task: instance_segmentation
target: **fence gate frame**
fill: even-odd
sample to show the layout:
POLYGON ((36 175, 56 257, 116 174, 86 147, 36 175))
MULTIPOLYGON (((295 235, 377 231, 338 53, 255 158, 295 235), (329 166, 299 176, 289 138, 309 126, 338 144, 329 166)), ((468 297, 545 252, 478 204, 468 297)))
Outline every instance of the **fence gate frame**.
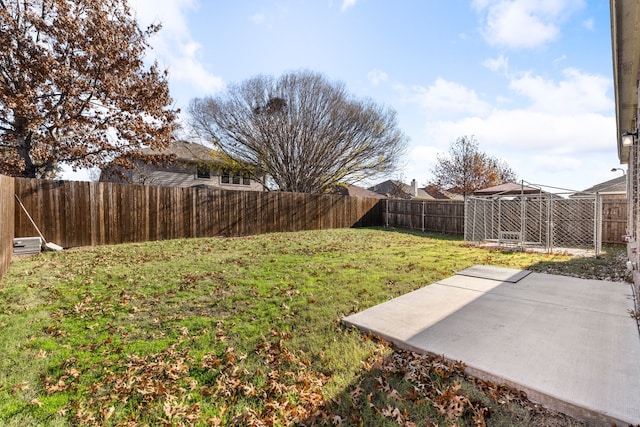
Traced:
POLYGON ((469 243, 516 248, 522 250, 533 249, 544 250, 548 253, 575 248, 593 250, 596 256, 600 255, 602 247, 602 199, 599 193, 587 193, 527 183, 523 181, 519 192, 506 192, 488 195, 480 195, 468 196, 465 201, 465 215, 464 240, 469 243), (551 189, 556 191, 543 191, 543 187, 547 189, 551 189))

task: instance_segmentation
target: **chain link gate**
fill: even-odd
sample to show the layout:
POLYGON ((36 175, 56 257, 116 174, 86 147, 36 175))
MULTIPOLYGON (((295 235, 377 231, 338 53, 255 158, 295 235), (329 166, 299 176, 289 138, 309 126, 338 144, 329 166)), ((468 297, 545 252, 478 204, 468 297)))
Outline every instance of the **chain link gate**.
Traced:
POLYGON ((502 247, 513 247, 521 249, 542 249, 549 253, 569 249, 592 250, 596 255, 600 255, 601 247, 602 212, 599 194, 553 193, 540 190, 534 193, 500 194, 484 196, 470 196, 465 201, 465 241, 480 244, 492 244, 502 247))

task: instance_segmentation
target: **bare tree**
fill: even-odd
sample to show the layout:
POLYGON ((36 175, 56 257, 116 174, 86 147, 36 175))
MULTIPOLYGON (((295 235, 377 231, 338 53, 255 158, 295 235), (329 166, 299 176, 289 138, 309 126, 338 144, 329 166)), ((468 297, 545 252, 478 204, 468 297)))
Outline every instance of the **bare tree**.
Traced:
POLYGON ((209 141, 235 161, 252 165, 267 176, 280 191, 319 193, 339 183, 353 183, 395 170, 406 146, 406 137, 397 127, 395 111, 380 107, 370 100, 358 100, 348 95, 343 84, 331 82, 320 74, 308 71, 300 71, 283 75, 277 79, 260 75, 230 87, 224 95, 192 100, 189 110, 192 126, 201 138, 209 141))
POLYGON ((0 159, 0 173, 28 177, 52 177, 62 162, 75 168, 100 166, 116 158, 122 167, 130 166, 135 160, 143 157, 140 148, 144 146, 160 149, 167 146, 174 128, 176 111, 170 108, 171 101, 166 74, 154 64, 147 68, 143 61, 148 38, 159 30, 159 25, 140 30, 128 6, 127 0, 0 0, 0 159))
POLYGON ((440 191, 445 190, 464 195, 465 197, 480 189, 498 185, 507 182, 517 181, 517 176, 511 168, 503 161, 490 156, 479 150, 479 145, 474 136, 462 136, 450 145, 448 155, 438 155, 436 163, 432 171, 434 178, 430 184, 435 186, 440 191))

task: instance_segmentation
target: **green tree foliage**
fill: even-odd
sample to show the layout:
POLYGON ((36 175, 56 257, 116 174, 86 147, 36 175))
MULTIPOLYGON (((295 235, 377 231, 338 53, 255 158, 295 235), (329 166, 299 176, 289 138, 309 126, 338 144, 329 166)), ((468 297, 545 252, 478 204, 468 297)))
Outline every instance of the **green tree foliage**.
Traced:
POLYGON ((440 190, 446 190, 467 196, 480 189, 498 185, 507 182, 513 182, 517 180, 517 175, 504 161, 490 156, 479 149, 479 144, 474 136, 462 136, 450 145, 448 154, 438 155, 436 163, 431 171, 434 177, 431 184, 440 190))
POLYGON ((148 38, 159 30, 159 26, 140 29, 125 0, 0 0, 0 154, 0 173, 28 177, 52 177, 63 162, 75 168, 101 166, 116 158, 120 166, 126 167, 143 157, 140 149, 145 146, 158 149, 168 146, 175 123, 176 111, 170 108, 171 101, 165 72, 159 70, 156 64, 146 67, 143 60, 148 38))
POLYGON ((279 190, 296 192, 321 193, 339 183, 350 183, 388 173, 396 169, 405 148, 407 139, 397 126, 395 111, 381 107, 369 100, 356 100, 346 92, 343 84, 331 82, 320 74, 307 71, 288 73, 278 78, 259 76, 230 87, 227 92, 219 96, 192 100, 189 110, 192 125, 199 135, 236 161, 252 165, 266 175, 279 190))

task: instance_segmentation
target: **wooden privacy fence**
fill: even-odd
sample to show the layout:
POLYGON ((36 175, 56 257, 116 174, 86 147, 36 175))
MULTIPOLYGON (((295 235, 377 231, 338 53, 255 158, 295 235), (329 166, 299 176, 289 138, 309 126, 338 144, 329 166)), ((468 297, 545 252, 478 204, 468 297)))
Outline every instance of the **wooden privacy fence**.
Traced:
POLYGON ((602 200, 602 243, 607 245, 616 244, 621 245, 625 243, 621 237, 627 234, 628 203, 625 197, 612 198, 605 195, 602 200))
POLYGON ((14 178, 4 176, 0 175, 0 280, 8 268, 12 258, 13 250, 14 222, 14 178))
MULTIPOLYGON (((445 201, 385 200, 329 195, 313 195, 294 193, 233 191, 199 188, 159 187, 110 183, 54 181, 6 177, 0 175, 0 279, 6 271, 12 258, 14 237, 36 237, 37 233, 14 199, 14 193, 18 194, 47 240, 65 247, 89 246, 193 237, 238 236, 273 232, 386 225, 391 227, 410 228, 433 232, 464 235, 464 203, 460 201, 445 201)), ((605 198, 602 203, 602 239, 604 244, 623 244, 621 237, 626 234, 628 207, 626 199, 605 198)))
MULTIPOLYGON (((239 236, 275 232, 382 225, 382 206, 376 199, 329 195, 312 195, 299 193, 232 191, 203 188, 164 187, 92 182, 54 181, 15 178, 15 190, 47 240, 65 247, 89 246, 193 237, 239 236)), ((15 237, 35 236, 36 232, 26 216, 16 206, 15 210, 15 237)))
MULTIPOLYGON (((385 225, 393 227, 417 229, 425 231, 464 235, 464 201, 434 200, 423 201, 413 200, 390 199, 385 201, 384 216, 385 225)), ((628 207, 626 198, 615 198, 603 196, 602 203, 602 243, 610 245, 615 244, 624 244, 621 237, 626 234, 628 207)))
POLYGON ((464 235, 464 201, 440 200, 426 200, 424 201, 414 200, 388 199, 382 202, 385 203, 384 215, 385 225, 393 227, 417 229, 425 231, 451 234, 464 235))

